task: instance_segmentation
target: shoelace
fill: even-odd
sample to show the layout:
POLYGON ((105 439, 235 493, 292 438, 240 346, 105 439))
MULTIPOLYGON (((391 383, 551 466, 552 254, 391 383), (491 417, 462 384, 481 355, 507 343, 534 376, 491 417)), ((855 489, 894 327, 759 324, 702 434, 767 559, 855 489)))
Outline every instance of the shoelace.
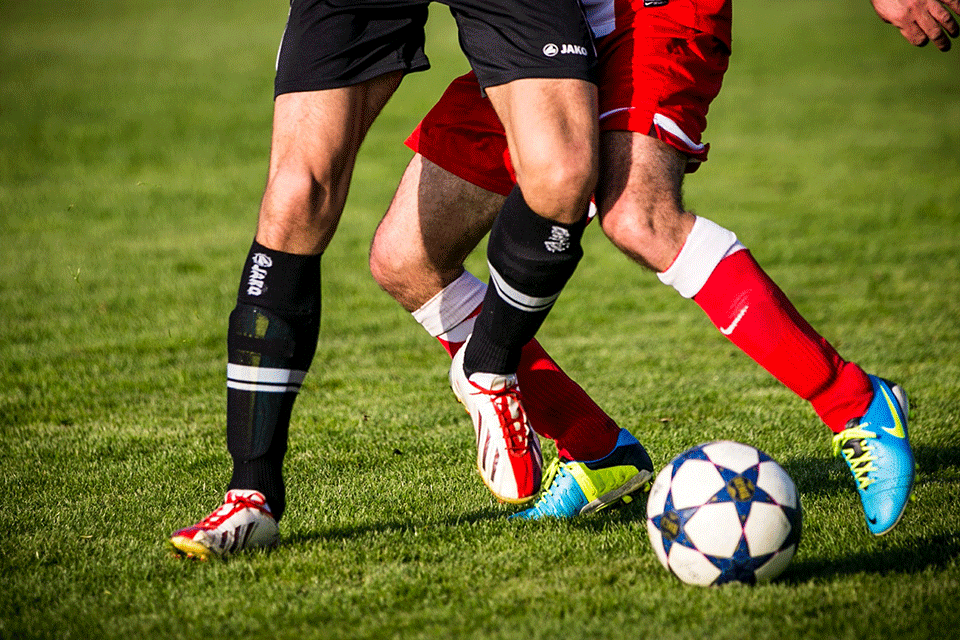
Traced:
POLYGON ((226 502, 205 518, 195 525, 195 527, 205 529, 215 529, 233 513, 238 508, 248 508, 258 510, 262 510, 262 505, 254 502, 248 498, 243 496, 237 496, 229 502, 226 502))
POLYGON ((875 458, 872 454, 872 448, 866 444, 867 440, 878 436, 874 433, 861 428, 849 428, 833 437, 833 456, 839 456, 841 452, 861 490, 865 489, 875 481, 868 475, 876 469, 873 464, 875 458))
POLYGON ((553 494, 553 490, 563 476, 567 473, 565 466, 558 457, 552 461, 545 471, 543 479, 542 486, 546 487, 542 492, 540 499, 537 502, 537 507, 541 504, 553 494))
POLYGON ((555 478, 561 471, 560 459, 554 459, 547 468, 543 479, 542 486, 548 487, 544 491, 544 497, 552 493, 553 486, 555 478))
POLYGON ((470 384, 480 393, 492 396, 492 402, 496 412, 507 447, 508 452, 514 456, 526 456, 529 447, 528 436, 524 411, 517 395, 515 386, 507 386, 497 390, 487 389, 472 382, 470 384), (520 412, 515 418, 511 413, 511 400, 515 401, 520 412))

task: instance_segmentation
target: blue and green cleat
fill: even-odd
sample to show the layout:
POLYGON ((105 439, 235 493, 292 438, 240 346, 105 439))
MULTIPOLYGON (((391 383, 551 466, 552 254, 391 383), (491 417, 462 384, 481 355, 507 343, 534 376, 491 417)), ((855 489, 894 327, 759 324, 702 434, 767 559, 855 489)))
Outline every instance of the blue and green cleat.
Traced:
POLYGON ((634 496, 647 488, 653 475, 653 464, 644 447, 626 429, 621 429, 615 448, 606 456, 594 461, 555 460, 548 468, 544 480, 544 489, 535 505, 509 517, 518 519, 570 518, 600 510, 615 504, 625 504, 631 502, 634 496))
POLYGON ((875 535, 883 535, 892 529, 901 518, 911 494, 915 475, 915 462, 908 438, 907 426, 909 409, 906 394, 899 385, 871 375, 874 398, 867 411, 859 420, 852 420, 845 429, 832 438, 834 455, 842 455, 855 479, 869 530, 875 535))

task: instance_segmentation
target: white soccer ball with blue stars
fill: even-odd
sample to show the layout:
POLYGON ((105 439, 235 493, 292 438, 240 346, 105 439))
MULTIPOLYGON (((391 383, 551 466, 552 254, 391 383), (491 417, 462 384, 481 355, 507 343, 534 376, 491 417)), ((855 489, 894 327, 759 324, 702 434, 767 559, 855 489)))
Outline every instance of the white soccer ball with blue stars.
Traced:
POLYGON ((717 441, 696 446, 677 456, 660 471, 651 489, 647 504, 647 527, 651 543, 660 562, 683 582, 694 585, 709 586, 735 582, 752 584, 772 580, 783 572, 795 554, 800 539, 802 518, 799 496, 793 481, 780 465, 769 456, 752 446, 732 441, 717 441))

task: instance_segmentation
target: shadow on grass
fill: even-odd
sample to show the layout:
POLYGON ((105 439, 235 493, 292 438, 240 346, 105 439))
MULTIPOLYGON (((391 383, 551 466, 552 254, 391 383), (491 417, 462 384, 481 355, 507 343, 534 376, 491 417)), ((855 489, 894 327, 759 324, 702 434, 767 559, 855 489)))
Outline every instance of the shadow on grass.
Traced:
MULTIPOLYGON (((436 520, 416 522, 410 520, 362 524, 289 535, 282 540, 281 546, 303 546, 319 542, 350 541, 373 534, 396 533, 413 535, 428 530, 455 529, 462 526, 490 526, 494 535, 532 528, 552 530, 559 535, 571 530, 600 533, 611 528, 642 525, 645 519, 646 500, 642 497, 627 506, 569 520, 531 521, 507 521, 504 511, 496 508, 488 508, 436 520)), ((909 546, 887 544, 884 539, 874 546, 865 546, 862 551, 842 557, 800 558, 794 560, 786 572, 777 582, 784 584, 799 584, 811 580, 858 574, 917 573, 929 569, 942 569, 954 563, 960 555, 960 537, 954 532, 947 532, 926 538, 910 540, 909 546)), ((801 495, 842 496, 847 500, 853 493, 853 482, 843 462, 829 457, 801 457, 783 461, 783 466, 795 480, 801 495)), ((918 486, 922 486, 925 477, 935 477, 942 471, 951 473, 960 463, 960 447, 922 447, 915 447, 915 455, 920 471, 918 486)))
POLYGON ((575 530, 599 533, 612 527, 642 525, 645 519, 645 499, 641 498, 623 507, 568 520, 553 519, 545 521, 510 520, 503 510, 490 508, 440 519, 416 522, 410 520, 362 524, 353 526, 335 527, 313 532, 304 532, 283 536, 280 546, 300 546, 318 542, 350 541, 373 534, 394 533, 414 535, 429 530, 455 529, 464 526, 490 526, 493 535, 535 527, 540 529, 549 528, 555 530, 558 535, 563 535, 563 531, 575 530))
POLYGON ((504 513, 498 509, 489 508, 436 520, 415 522, 411 520, 373 523, 341 527, 334 527, 314 532, 306 532, 284 536, 281 540, 281 546, 299 546, 314 542, 349 541, 372 534, 393 533, 408 533, 412 535, 425 530, 475 525, 484 522, 493 522, 506 519, 504 513))
POLYGON ((864 573, 875 574, 915 574, 930 569, 944 569, 955 562, 956 558, 960 557, 960 537, 954 533, 946 533, 923 539, 913 540, 909 547, 900 546, 893 548, 888 546, 865 549, 860 552, 842 557, 805 559, 795 560, 778 582, 786 584, 799 584, 815 579, 827 579, 864 573))
MULTIPOLYGON (((782 466, 794 480, 801 495, 831 495, 836 493, 853 491, 855 485, 853 479, 846 466, 839 458, 821 457, 798 457, 780 462, 782 466)), ((960 446, 941 447, 917 446, 913 448, 918 471, 917 487, 923 485, 925 477, 935 476, 942 470, 960 468, 960 446)))
MULTIPOLYGON (((864 573, 877 574, 897 573, 901 574, 916 573, 929 569, 942 569, 954 563, 960 555, 960 536, 954 530, 911 540, 909 546, 888 544, 883 537, 874 546, 864 547, 862 551, 841 557, 802 559, 795 560, 780 581, 789 584, 801 583, 816 578, 826 578, 864 573)), ((784 461, 783 466, 795 480, 801 495, 837 496, 854 494, 854 482, 845 464, 838 459, 804 457, 784 461)), ((943 447, 915 446, 914 451, 918 472, 915 488, 921 488, 927 483, 935 483, 940 475, 954 476, 960 464, 960 447, 954 446, 943 447)))

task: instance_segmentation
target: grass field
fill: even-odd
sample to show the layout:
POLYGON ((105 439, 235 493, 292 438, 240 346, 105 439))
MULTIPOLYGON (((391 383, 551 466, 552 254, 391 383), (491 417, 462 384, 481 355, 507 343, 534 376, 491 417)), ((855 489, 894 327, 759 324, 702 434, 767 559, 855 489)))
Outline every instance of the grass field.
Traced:
MULTIPOLYGON (((861 0, 737 1, 733 63, 708 125, 711 159, 686 185, 687 205, 736 231, 810 321, 850 359, 904 384, 912 396, 912 436, 919 467, 915 501, 894 533, 876 540, 866 532, 850 476, 829 453, 829 434, 809 408, 718 335, 700 311, 619 255, 594 227, 585 235, 587 257, 540 334, 543 343, 598 402, 645 443, 658 466, 696 442, 729 437, 759 446, 777 458, 796 480, 805 506, 804 536, 798 555, 778 582, 755 588, 702 589, 684 586, 661 569, 646 538, 642 505, 568 522, 514 523, 473 472, 472 427, 446 385, 446 355, 372 280, 366 269, 367 245, 410 153, 399 143, 452 77, 465 68, 445 9, 434 7, 429 41, 434 70, 409 78, 373 130, 360 159, 344 222, 324 261, 324 317, 318 354, 296 410, 286 471, 290 499, 280 548, 213 564, 176 561, 164 538, 218 506, 230 472, 223 427, 225 330, 266 172, 274 58, 288 4, 282 0, 187 3, 164 0, 0 2, 0 475, 0 637, 5 638, 741 638, 959 638, 960 628, 960 69, 958 53, 912 48, 861 0)), ((469 266, 485 275, 480 252, 469 266)))

